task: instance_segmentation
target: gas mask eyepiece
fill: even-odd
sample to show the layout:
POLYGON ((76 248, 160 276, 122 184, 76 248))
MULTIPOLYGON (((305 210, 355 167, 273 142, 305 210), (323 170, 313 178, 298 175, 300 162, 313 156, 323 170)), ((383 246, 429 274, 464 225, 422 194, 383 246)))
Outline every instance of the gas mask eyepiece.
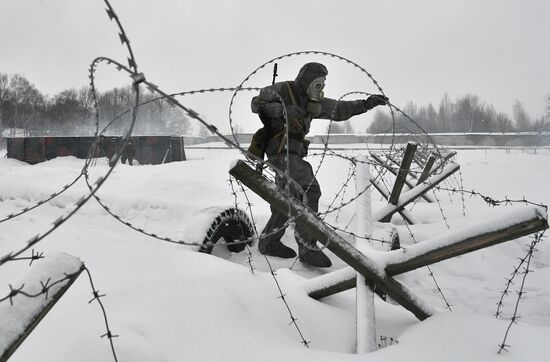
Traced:
POLYGON ((306 93, 311 100, 318 101, 323 98, 324 94, 323 95, 323 91, 325 84, 325 77, 320 77, 313 80, 308 87, 306 91, 306 93))

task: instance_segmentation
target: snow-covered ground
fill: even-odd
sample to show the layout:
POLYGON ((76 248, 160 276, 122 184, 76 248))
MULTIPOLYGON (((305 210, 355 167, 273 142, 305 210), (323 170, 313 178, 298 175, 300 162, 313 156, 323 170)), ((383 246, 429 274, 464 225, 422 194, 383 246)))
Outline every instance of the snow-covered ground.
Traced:
MULTIPOLYGON (((440 312, 423 322, 399 306, 376 300, 377 333, 400 342, 366 355, 355 355, 355 294, 352 290, 318 301, 309 298, 300 283, 304 280, 328 272, 304 266, 298 262, 271 258, 279 282, 304 337, 311 342, 309 350, 304 347, 279 294, 264 258, 252 247, 252 274, 246 253, 232 254, 220 247, 211 255, 196 253, 197 247, 171 244, 150 238, 128 228, 107 213, 92 199, 73 217, 35 248, 46 255, 61 251, 79 257, 88 267, 103 298, 112 332, 120 336, 114 340, 119 361, 450 361, 547 361, 546 344, 550 339, 550 249, 547 239, 541 242, 532 262, 533 273, 528 275, 525 295, 520 304, 520 319, 509 334, 510 351, 499 355, 497 351, 509 322, 495 319, 496 305, 506 281, 531 239, 526 237, 433 265, 432 270, 453 310, 449 313, 426 269, 416 270, 398 278, 440 312)), ((229 163, 240 155, 234 150, 188 149, 188 161, 163 165, 133 167, 120 164, 98 193, 111 210, 136 226, 156 234, 192 242, 201 242, 205 230, 200 218, 202 209, 235 204, 228 180, 229 163)), ((81 275, 9 361, 113 361, 107 339, 98 337, 106 332, 98 304, 87 302, 93 298, 88 280, 81 275)), ((550 155, 545 150, 534 154, 492 150, 471 151, 459 151, 457 161, 461 166, 464 188, 497 198, 526 199, 550 205, 550 155)), ((10 159, 0 158, 0 218, 45 198, 78 176, 84 161, 66 156, 32 166, 10 159)), ((72 204, 88 191, 84 183, 80 181, 61 196, 31 212, 0 224, 0 255, 20 249, 28 239, 45 230, 60 216, 70 211, 72 204)), ((451 228, 477 223, 497 211, 476 197, 465 196, 466 217, 462 216, 463 208, 460 196, 441 191, 437 195, 451 228)), ((328 157, 318 174, 322 189, 321 209, 326 209, 348 176, 349 165, 341 159, 328 157)), ((438 205, 418 202, 411 211, 421 224, 411 227, 418 242, 443 233, 448 230, 438 205)), ((0 267, 0 299, 9 293, 9 284, 16 285, 29 267, 26 261, 8 263, 0 267)), ((250 193, 256 224, 260 230, 269 217, 268 204, 250 193)), ((345 227, 355 211, 351 204, 339 213, 332 213, 326 218, 330 223, 345 227)), ((517 299, 514 292, 504 299, 504 314, 510 317, 517 299)), ((106 164, 102 159, 90 171, 92 181, 107 170, 106 164)), ((411 243, 405 225, 396 226, 405 243, 411 243)), ((296 247, 291 231, 287 231, 283 240, 288 246, 296 247)), ((377 194, 373 194, 373 210, 385 205, 377 194)), ((344 263, 331 254, 334 265, 329 271, 345 267, 344 263)), ((239 206, 245 208, 245 200, 239 192, 239 206)), ((459 187, 458 176, 449 186, 459 187)), ((353 192, 353 184, 347 191, 346 198, 353 192)), ((315 166, 320 158, 315 156, 311 161, 315 166)))

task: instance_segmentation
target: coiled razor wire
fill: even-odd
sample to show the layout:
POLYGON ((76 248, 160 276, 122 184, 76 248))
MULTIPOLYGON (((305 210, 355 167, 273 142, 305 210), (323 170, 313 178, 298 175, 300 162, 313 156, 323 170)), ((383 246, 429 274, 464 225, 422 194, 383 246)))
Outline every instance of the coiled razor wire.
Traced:
MULTIPOLYGON (((90 66, 90 85, 92 90, 96 124, 95 140, 81 173, 76 179, 45 200, 1 220, 3 222, 23 214, 53 199, 73 185, 84 175, 90 192, 76 202, 75 207, 68 214, 57 219, 49 230, 30 239, 25 247, 19 250, 8 254, 0 259, 0 266, 9 261, 28 259, 32 262, 36 257, 34 250, 30 258, 21 257, 22 254, 42 240, 71 217, 92 197, 96 198, 100 205, 118 220, 137 231, 145 233, 160 240, 188 244, 146 232, 140 228, 130 225, 112 212, 97 196, 97 191, 110 175, 121 157, 121 151, 128 142, 135 124, 137 112, 139 105, 141 82, 153 93, 158 93, 159 97, 149 101, 163 99, 173 106, 179 107, 190 117, 198 121, 219 137, 231 148, 236 148, 247 157, 247 162, 254 165, 260 164, 263 168, 269 169, 272 178, 279 176, 285 178, 286 192, 289 199, 296 198, 289 192, 290 184, 297 185, 289 175, 288 163, 286 170, 279 170, 267 162, 251 155, 239 145, 234 131, 232 115, 232 109, 237 92, 245 90, 259 90, 242 86, 262 68, 278 60, 301 55, 322 55, 342 60, 358 69, 367 76, 385 97, 384 91, 370 73, 356 63, 338 55, 321 51, 303 51, 290 53, 274 58, 258 67, 244 79, 238 87, 228 88, 222 88, 183 92, 179 94, 167 94, 154 84, 146 80, 143 74, 138 72, 136 61, 128 38, 118 17, 108 1, 104 0, 107 7, 106 12, 110 19, 115 21, 119 31, 120 42, 125 45, 129 54, 127 67, 118 62, 106 57, 97 57, 90 66), (130 125, 124 135, 118 152, 114 154, 110 161, 110 166, 105 175, 98 178, 92 186, 88 177, 87 169, 93 161, 99 145, 99 136, 103 134, 110 124, 123 115, 119 115, 100 132, 99 127, 99 121, 100 117, 95 82, 95 72, 101 62, 115 65, 118 70, 124 70, 130 75, 135 96, 134 108, 125 112, 132 115, 130 125), (211 92, 216 91, 234 91, 229 106, 229 122, 232 134, 235 142, 222 135, 215 126, 207 123, 193 110, 182 105, 174 97, 180 95, 211 92)), ((444 188, 437 186, 435 190, 445 190, 450 193, 460 192, 464 203, 464 194, 482 197, 484 201, 494 206, 519 202, 547 207, 540 203, 535 203, 525 200, 508 200, 497 201, 473 191, 444 188)), ((398 112, 414 124, 427 136, 436 152, 440 154, 437 146, 426 132, 410 117, 394 105, 388 102, 389 107, 393 122, 393 127, 388 130, 392 132, 392 141, 389 150, 397 150, 394 143, 396 127, 394 111, 398 112)), ((339 211, 358 197, 357 196, 348 202, 319 214, 324 217, 331 212, 339 211)), ((267 258, 266 259, 281 294, 281 298, 289 308, 267 258)), ((330 151, 328 144, 329 131, 322 155, 322 160, 330 151)), ((297 215, 292 215, 282 228, 292 225, 297 215)), ((299 201, 306 201, 306 190, 302 190, 299 201)), ((369 93, 354 91, 343 96, 354 94, 370 95, 369 93)), ((283 107, 283 117, 287 120, 286 107, 283 107)), ((247 203, 252 218, 252 206, 249 201, 247 203)), ((289 309, 292 321, 295 325, 296 320, 289 309)), ((308 342, 302 337, 303 344, 308 346, 308 342)), ((315 174, 320 170, 321 160, 315 174)), ((382 170, 377 176, 383 178, 382 170)), ((283 101, 277 93, 280 102, 284 105, 283 101)), ((243 192, 248 201, 248 197, 242 187, 243 192)), ((359 237, 352 233, 348 233, 352 236, 359 237)), ((288 125, 286 131, 288 140, 288 125)), ((368 190, 363 190, 359 194, 368 190)))
MULTIPOLYGON (((105 181, 111 174, 121 156, 120 151, 113 156, 113 163, 109 168, 105 175, 96 180, 93 188, 88 195, 82 197, 77 201, 71 211, 55 220, 50 228, 44 232, 36 235, 27 241, 25 246, 18 250, 7 254, 0 258, 0 266, 18 257, 36 245, 74 215, 99 189, 105 181)), ((129 54, 128 61, 132 70, 125 67, 131 74, 133 82, 132 84, 134 92, 134 106, 131 113, 131 122, 126 133, 123 137, 122 142, 122 147, 126 146, 130 138, 137 116, 137 105, 139 104, 140 94, 139 85, 143 80, 140 73, 138 73, 137 66, 130 44, 121 23, 107 0, 104 0, 107 6, 107 13, 110 19, 115 19, 120 32, 119 35, 122 43, 127 45, 129 54)), ((100 57, 93 61, 90 70, 90 84, 93 85, 94 81, 93 75, 100 57)), ((97 120, 99 116, 97 98, 95 96, 94 106, 96 113, 97 120)), ((88 158, 81 173, 85 173, 91 158, 88 158)), ((64 188, 62 191, 52 194, 52 199, 56 197, 68 188, 64 188)), ((38 204, 33 209, 44 204, 45 203, 38 204)), ((31 210, 19 213, 20 215, 31 210)), ((99 142, 97 137, 95 143, 99 142)), ((74 185, 76 181, 69 185, 74 185)))

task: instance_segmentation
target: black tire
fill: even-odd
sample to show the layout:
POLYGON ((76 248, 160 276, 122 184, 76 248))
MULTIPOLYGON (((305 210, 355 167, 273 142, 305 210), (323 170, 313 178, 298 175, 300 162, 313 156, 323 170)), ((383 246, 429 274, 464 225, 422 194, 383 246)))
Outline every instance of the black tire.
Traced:
POLYGON ((254 234, 254 229, 251 221, 245 212, 236 208, 230 208, 221 212, 213 221, 203 241, 203 245, 200 247, 199 252, 210 254, 218 241, 223 238, 229 251, 234 252, 240 252, 244 250, 247 244, 252 245, 252 237, 254 234), (247 240, 248 238, 250 240, 245 243, 231 244, 237 241, 247 240))

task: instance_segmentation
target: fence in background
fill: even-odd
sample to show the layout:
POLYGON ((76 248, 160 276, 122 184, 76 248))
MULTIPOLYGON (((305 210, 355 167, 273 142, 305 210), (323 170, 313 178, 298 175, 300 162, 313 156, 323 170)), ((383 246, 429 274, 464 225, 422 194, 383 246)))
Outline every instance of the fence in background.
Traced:
MULTIPOLYGON (((73 156, 83 159, 87 158, 94 142, 94 137, 16 137, 18 138, 7 138, 7 157, 17 159, 32 164, 43 162, 61 156, 73 156)), ((162 136, 135 136, 131 138, 135 154, 134 158, 141 164, 159 164, 186 160, 184 141, 184 137, 162 136)), ((97 157, 110 157, 103 148, 100 147, 94 156, 97 157)), ((118 137, 105 137, 110 145, 116 145, 118 141, 118 137)))

